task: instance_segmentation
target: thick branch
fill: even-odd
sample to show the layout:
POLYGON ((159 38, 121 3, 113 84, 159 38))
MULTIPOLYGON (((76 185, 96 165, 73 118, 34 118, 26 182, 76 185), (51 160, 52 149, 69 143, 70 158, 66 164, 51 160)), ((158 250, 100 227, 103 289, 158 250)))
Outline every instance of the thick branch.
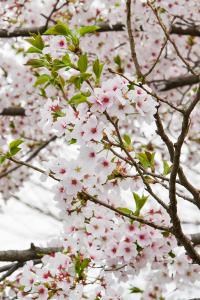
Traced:
MULTIPOLYGON (((13 31, 10 32, 10 31, 2 29, 0 29, 0 38, 4 38, 21 37, 26 37, 30 36, 30 33, 38 33, 43 34, 46 30, 46 26, 41 26, 39 27, 34 27, 22 28, 18 28, 13 31)), ((101 27, 97 30, 100 32, 105 32, 120 31, 124 31, 125 24, 118 23, 113 25, 112 26, 106 23, 102 23, 104 24, 98 24, 99 27, 101 27)))
POLYGON ((169 80, 164 81, 164 79, 162 83, 160 83, 163 87, 159 90, 162 91, 166 91, 180 87, 196 84, 200 82, 200 80, 199 76, 191 75, 187 75, 189 76, 180 76, 167 79, 169 80))
POLYGON ((45 247, 47 248, 35 247, 32 243, 30 249, 24 250, 10 250, 0 251, 0 261, 5 262, 15 262, 15 261, 19 262, 23 262, 36 259, 41 258, 41 255, 51 254, 53 253, 62 251, 62 248, 60 247, 45 247))
POLYGON ((30 36, 30 33, 38 33, 43 34, 45 32, 46 28, 45 26, 41 26, 39 27, 32 27, 22 28, 18 28, 12 31, 9 31, 4 29, 0 29, 0 37, 3 38, 21 37, 26 37, 30 36))
POLYGON ((200 37, 200 28, 198 28, 194 26, 187 27, 185 28, 179 27, 175 25, 172 25, 171 30, 171 32, 169 33, 174 34, 183 35, 198 36, 200 37))
MULTIPOLYGON (((162 122, 159 115, 158 110, 157 112, 154 117, 155 117, 155 120, 157 128, 157 132, 165 144, 167 146, 170 157, 170 161, 173 162, 174 156, 174 146, 172 142, 167 135, 164 130, 162 122)), ((200 202, 199 191, 190 183, 185 175, 181 166, 179 166, 178 174, 179 176, 180 184, 182 185, 193 195, 194 199, 195 202, 198 208, 200 208, 200 202)))
POLYGON ((200 245, 200 233, 194 233, 196 234, 191 234, 190 236, 194 246, 200 245))
POLYGON ((7 116, 25 116, 25 109, 21 107, 10 107, 3 109, 3 110, 0 114, 0 115, 7 116))
POLYGON ((200 87, 199 87, 195 98, 189 106, 185 112, 182 123, 182 127, 181 132, 178 138, 176 143, 174 145, 174 152, 172 169, 171 171, 169 185, 169 197, 170 199, 169 212, 173 226, 173 232, 177 239, 184 247, 190 257, 192 258, 193 262, 200 264, 200 256, 198 252, 194 249, 193 245, 190 240, 186 237, 182 230, 180 220, 178 216, 177 208, 176 187, 176 176, 177 176, 180 164, 180 159, 182 146, 183 144, 189 128, 189 121, 190 115, 200 99, 200 87))
MULTIPOLYGON (((21 28, 17 28, 13 31, 9 31, 5 29, 0 29, 0 38, 4 38, 21 37, 26 37, 30 36, 30 33, 38 33, 43 34, 46 29, 45 25, 43 26, 33 27, 21 28)), ((187 27, 183 28, 175 25, 172 25, 171 29, 170 34, 187 35, 194 36, 200 36, 200 29, 196 27, 187 27)), ((97 31, 102 32, 122 31, 126 30, 125 29, 125 25, 121 23, 117 23, 112 26, 106 23, 102 23, 104 24, 97 25, 101 28, 97 31)))

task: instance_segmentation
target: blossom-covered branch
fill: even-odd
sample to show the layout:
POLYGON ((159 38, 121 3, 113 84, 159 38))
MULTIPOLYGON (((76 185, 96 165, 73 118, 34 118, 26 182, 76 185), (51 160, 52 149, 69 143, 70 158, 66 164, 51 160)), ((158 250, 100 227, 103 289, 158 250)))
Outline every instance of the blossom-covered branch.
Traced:
MULTIPOLYGON (((37 33, 43 34, 46 30, 46 26, 44 25, 45 26, 35 27, 29 27, 25 28, 21 27, 16 29, 12 31, 9 31, 5 29, 0 29, 0 38, 4 38, 23 37, 28 37, 32 33, 38 34, 37 33)), ((195 36, 199 37, 200 35, 200 29, 194 26, 182 27, 176 25, 172 25, 171 28, 170 34, 184 35, 195 36)), ((100 28, 97 30, 100 32, 117 32, 124 31, 125 29, 125 24, 119 23, 112 25, 104 23, 105 24, 97 24, 100 28)))

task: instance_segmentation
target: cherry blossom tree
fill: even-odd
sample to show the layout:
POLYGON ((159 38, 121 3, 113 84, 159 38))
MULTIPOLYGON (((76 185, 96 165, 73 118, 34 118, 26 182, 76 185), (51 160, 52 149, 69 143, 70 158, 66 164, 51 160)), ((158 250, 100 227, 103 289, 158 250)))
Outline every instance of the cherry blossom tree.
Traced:
MULTIPOLYGON (((71 299, 107 300, 134 299, 152 300, 191 299, 191 290, 200 291, 200 255, 198 249, 200 233, 191 234, 183 226, 180 210, 192 206, 197 212, 200 208, 199 171, 199 110, 200 90, 199 85, 200 5, 198 0, 56 0, 3 0, 0 4, 1 81, 0 86, 0 128, 1 132, 0 175, 0 191, 5 202, 10 200, 31 177, 33 173, 37 174, 44 186, 50 179, 56 205, 59 209, 63 227, 62 233, 44 247, 31 244, 28 250, 0 250, 0 261, 4 263, 0 268, 0 287, 1 299, 71 299), (75 158, 69 159, 69 152, 75 152, 75 158)), ((193 223, 193 216, 189 215, 189 222, 193 223)))

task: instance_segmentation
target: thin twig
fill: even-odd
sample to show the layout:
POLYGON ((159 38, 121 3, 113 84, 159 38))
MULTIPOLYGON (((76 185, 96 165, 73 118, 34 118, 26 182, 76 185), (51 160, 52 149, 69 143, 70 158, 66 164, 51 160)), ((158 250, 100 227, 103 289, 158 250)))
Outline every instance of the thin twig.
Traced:
POLYGON ((153 65, 152 66, 144 75, 145 78, 152 73, 152 72, 156 66, 159 61, 160 58, 164 49, 167 44, 168 40, 168 38, 166 37, 162 46, 160 49, 159 53, 153 65))
POLYGON ((160 17, 156 8, 154 8, 152 4, 151 4, 149 0, 147 0, 147 3, 149 7, 150 7, 154 14, 157 20, 165 35, 168 40, 170 41, 174 48, 177 54, 177 55, 180 59, 187 67, 190 72, 194 75, 198 75, 191 67, 190 65, 184 58, 181 54, 176 44, 170 36, 170 35, 167 30, 160 17))
POLYGON ((140 83, 135 83, 137 82, 133 81, 123 74, 119 72, 115 71, 110 68, 108 68, 108 70, 109 72, 120 76, 127 80, 129 83, 142 89, 149 95, 150 95, 156 99, 158 103, 161 102, 166 104, 172 108, 173 109, 183 114, 184 110, 179 108, 175 106, 171 103, 165 100, 158 96, 155 92, 151 92, 147 89, 140 83))
POLYGON ((131 24, 131 0, 127 0, 126 4, 127 14, 127 27, 129 39, 131 52, 132 57, 136 70, 137 76, 138 78, 142 78, 143 76, 137 57, 136 51, 135 42, 132 31, 131 24))
POLYGON ((133 215, 125 213, 118 209, 111 206, 105 202, 102 201, 84 191, 82 191, 81 194, 83 196, 85 196, 85 200, 88 200, 94 203, 98 204, 107 208, 122 216, 129 218, 130 220, 139 222, 139 223, 147 225, 155 229, 157 229, 162 231, 171 232, 171 228, 164 226, 159 225, 152 222, 139 217, 137 217, 133 215))
MULTIPOLYGON (((26 163, 30 161, 37 156, 40 152, 41 151, 48 146, 51 142, 56 140, 57 138, 57 136, 54 136, 52 137, 48 140, 45 142, 34 151, 33 152, 25 161, 26 163)), ((12 172, 15 171, 21 167, 22 167, 22 164, 18 164, 18 165, 14 167, 9 169, 6 171, 2 173, 0 173, 0 179, 6 176, 12 172)))

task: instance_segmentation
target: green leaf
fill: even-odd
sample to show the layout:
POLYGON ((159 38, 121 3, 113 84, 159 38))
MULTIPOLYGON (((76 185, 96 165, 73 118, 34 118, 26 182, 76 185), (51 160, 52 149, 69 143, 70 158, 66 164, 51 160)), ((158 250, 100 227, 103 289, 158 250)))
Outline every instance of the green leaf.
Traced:
POLYGON ((167 12, 165 8, 161 7, 158 7, 158 13, 161 14, 166 13, 167 12))
POLYGON ((72 32, 71 31, 67 25, 59 21, 58 22, 55 26, 54 26, 50 28, 47 31, 46 30, 44 34, 51 35, 56 35, 71 36, 72 34, 72 32))
POLYGON ((155 162, 154 159, 155 153, 150 153, 152 152, 144 151, 146 152, 142 152, 137 154, 137 158, 138 158, 141 164, 144 168, 148 168, 150 167, 153 173, 154 169, 155 162))
POLYGON ((53 116, 56 121, 58 119, 56 118, 63 117, 65 116, 65 113, 59 110, 58 111, 52 112, 52 116, 53 116))
POLYGON ((171 172, 172 166, 169 166, 168 162, 167 161, 163 161, 163 167, 164 171, 163 169, 163 175, 167 175, 171 172))
POLYGON ((39 49, 34 47, 30 47, 26 52, 27 53, 40 53, 41 55, 42 51, 39 49))
POLYGON ((82 262, 80 266, 80 272, 82 273, 83 272, 86 267, 87 269, 88 264, 89 266, 90 260, 89 258, 85 258, 82 262))
POLYGON ((10 141, 9 147, 10 152, 13 148, 17 147, 25 141, 18 139, 16 140, 15 140, 11 142, 10 141))
POLYGON ((66 66, 71 65, 71 61, 70 57, 68 53, 67 53, 62 57, 62 61, 66 66))
POLYGON ((114 57, 114 61, 121 69, 121 59, 119 55, 118 55, 114 57))
POLYGON ((143 194, 141 198, 137 193, 133 192, 133 197, 135 201, 136 207, 136 211, 135 209, 134 215, 139 216, 140 214, 141 209, 142 209, 146 202, 149 196, 144 196, 143 194))
POLYGON ((78 105, 87 101, 87 97, 81 93, 79 94, 77 94, 72 97, 68 102, 70 105, 78 106, 78 105))
POLYGON ((90 260, 89 258, 86 258, 82 260, 80 256, 80 254, 78 254, 75 258, 75 271, 79 278, 80 279, 82 279, 84 275, 84 271, 86 267, 87 269, 88 264, 89 266, 90 260))
POLYGON ((75 144, 77 141, 78 140, 73 138, 67 143, 70 145, 75 144))
POLYGON ((100 63, 99 59, 98 58, 94 61, 93 66, 93 71, 96 77, 97 84, 100 80, 101 74, 102 74, 103 68, 104 65, 100 63))
POLYGON ((56 85, 61 88, 62 91, 64 92, 65 81, 63 77, 60 75, 58 75, 56 79, 56 85))
POLYGON ((7 157, 7 155, 0 155, 0 164, 3 164, 7 157))
POLYGON ((32 37, 31 38, 27 38, 26 41, 31 44, 34 48, 41 50, 39 51, 43 50, 44 46, 45 46, 42 38, 40 34, 32 34, 32 37))
POLYGON ((84 36, 86 34, 91 33, 98 30, 99 29, 101 28, 98 26, 92 25, 94 26, 87 26, 79 27, 81 28, 77 29, 77 33, 78 32, 80 36, 84 36))
POLYGON ((86 72, 88 64, 87 54, 84 54, 80 56, 78 62, 78 67, 81 73, 82 73, 86 72))
POLYGON ((133 211, 127 208, 119 207, 117 209, 122 212, 130 215, 133 214, 133 211))
POLYGON ((80 42, 78 37, 75 35, 71 35, 71 40, 72 42, 75 47, 74 51, 76 48, 77 50, 78 45, 79 47, 79 42, 80 42))
POLYGON ((131 145, 131 139, 129 135, 125 134, 123 135, 123 139, 127 145, 131 145))
POLYGON ((155 170, 155 159, 154 161, 155 153, 154 152, 152 153, 148 151, 145 151, 146 156, 149 162, 151 170, 153 173, 155 170))
POLYGON ((11 156, 12 156, 19 152, 21 149, 22 148, 18 147, 20 145, 25 141, 18 139, 13 141, 9 144, 9 151, 11 156))
POLYGON ((142 291, 141 289, 137 287, 134 287, 130 288, 130 293, 143 293, 143 289, 142 291))
POLYGON ((53 69, 53 71, 56 71, 63 68, 66 68, 66 65, 62 60, 56 59, 55 60, 54 59, 52 63, 53 69))
POLYGON ((41 85, 45 83, 50 81, 51 77, 47 74, 40 74, 42 75, 38 76, 36 81, 34 85, 35 86, 41 85))
POLYGON ((26 286, 21 285, 23 286, 20 286, 18 287, 19 291, 24 291, 25 287, 26 286))
POLYGON ((172 251, 172 249, 168 254, 171 258, 175 258, 176 256, 172 251))
POLYGON ((92 75, 89 73, 83 73, 79 75, 75 75, 71 76, 71 78, 67 81, 74 84, 76 88, 80 90, 82 84, 85 80, 90 79, 88 78, 92 75))
POLYGON ((162 235, 167 238, 168 237, 170 236, 170 233, 168 232, 162 232, 162 235))
POLYGON ((31 59, 27 61, 25 65, 29 65, 33 67, 34 68, 44 67, 46 64, 44 61, 45 60, 39 59, 31 59))
POLYGON ((145 153, 139 153, 138 152, 137 157, 139 160, 141 164, 144 168, 146 168, 150 167, 150 164, 148 159, 147 158, 145 153))

